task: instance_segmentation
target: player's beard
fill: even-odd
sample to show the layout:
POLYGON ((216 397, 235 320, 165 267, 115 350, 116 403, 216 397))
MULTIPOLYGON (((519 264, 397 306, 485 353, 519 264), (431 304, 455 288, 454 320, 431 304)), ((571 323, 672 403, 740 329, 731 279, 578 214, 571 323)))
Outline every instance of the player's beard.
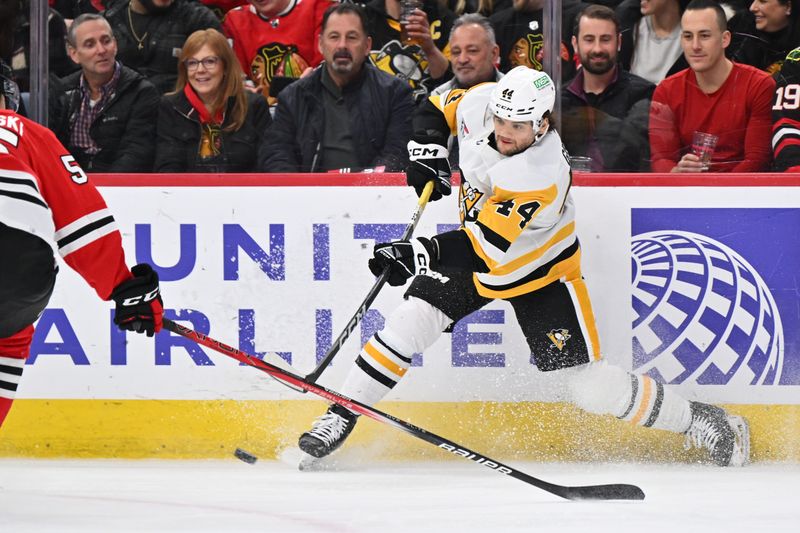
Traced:
POLYGON ((597 54, 593 56, 587 56, 585 61, 582 56, 581 61, 582 67, 588 72, 595 75, 602 75, 607 73, 616 65, 616 57, 612 59, 609 54, 605 53, 597 54), (592 59, 598 59, 600 58, 605 58, 604 62, 592 64, 592 59))

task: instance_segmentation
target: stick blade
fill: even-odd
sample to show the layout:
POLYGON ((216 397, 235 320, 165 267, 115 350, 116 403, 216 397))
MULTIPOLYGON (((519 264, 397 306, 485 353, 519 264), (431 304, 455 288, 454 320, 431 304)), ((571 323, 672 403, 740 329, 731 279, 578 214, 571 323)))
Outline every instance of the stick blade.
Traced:
POLYGON ((641 488, 637 486, 628 484, 609 484, 605 485, 582 486, 576 487, 565 487, 563 493, 558 495, 570 500, 631 500, 640 501, 645 499, 645 495, 641 488))

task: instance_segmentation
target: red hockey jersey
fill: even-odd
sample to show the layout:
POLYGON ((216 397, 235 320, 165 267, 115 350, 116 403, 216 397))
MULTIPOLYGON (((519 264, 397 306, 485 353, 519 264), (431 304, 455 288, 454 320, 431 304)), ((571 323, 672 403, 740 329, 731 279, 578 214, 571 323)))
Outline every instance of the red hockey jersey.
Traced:
POLYGON ((103 198, 74 159, 50 130, 11 111, 0 109, 0 154, 10 154, 0 159, 0 223, 34 234, 53 245, 69 266, 78 272, 95 290, 102 299, 108 300, 115 286, 133 277, 126 265, 120 234, 103 198), (24 164, 15 164, 13 158, 24 164))
POLYGON ((778 171, 800 172, 800 46, 790 52, 786 58, 781 71, 775 75, 777 85, 772 110, 773 125, 772 130, 772 143, 774 158, 774 169, 778 171))
POLYGON ((274 18, 266 19, 260 16, 252 5, 238 7, 228 12, 223 22, 223 30, 229 39, 244 72, 261 90, 262 94, 267 97, 273 77, 298 78, 307 67, 316 67, 323 59, 318 45, 323 13, 331 4, 331 0, 290 0, 288 7, 274 18))

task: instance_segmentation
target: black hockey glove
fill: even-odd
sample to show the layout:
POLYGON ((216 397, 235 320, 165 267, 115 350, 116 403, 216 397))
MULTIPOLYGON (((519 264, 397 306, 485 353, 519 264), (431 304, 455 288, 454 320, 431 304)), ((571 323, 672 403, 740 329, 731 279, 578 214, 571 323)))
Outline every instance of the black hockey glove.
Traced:
POLYGON ((434 201, 451 194, 451 186, 450 179, 452 174, 448 158, 448 149, 436 143, 421 144, 411 139, 407 146, 411 163, 406 170, 407 183, 414 188, 418 196, 421 196, 425 185, 430 181, 434 181, 434 189, 429 200, 434 201))
POLYGON ((411 241, 396 241, 378 244, 374 247, 373 256, 369 261, 369 267, 372 273, 377 276, 381 274, 386 266, 390 267, 388 283, 393 286, 403 285, 411 276, 428 274, 431 270, 435 271, 438 264, 438 256, 435 242, 426 238, 418 238, 411 241))
POLYGON ((131 269, 133 278, 118 285, 111 294, 111 298, 116 302, 116 309, 114 322, 120 329, 142 333, 146 333, 149 338, 162 329, 163 310, 157 274, 149 264, 138 264, 131 269))

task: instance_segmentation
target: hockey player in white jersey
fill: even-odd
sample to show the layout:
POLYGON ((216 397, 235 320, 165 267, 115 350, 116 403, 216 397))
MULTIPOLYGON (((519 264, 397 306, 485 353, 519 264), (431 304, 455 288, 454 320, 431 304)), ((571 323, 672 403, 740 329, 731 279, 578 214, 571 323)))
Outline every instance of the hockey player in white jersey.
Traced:
MULTIPOLYGON (((713 405, 688 401, 648 376, 636 375, 602 361, 599 338, 587 289, 582 277, 574 207, 569 193, 572 173, 558 133, 550 127, 549 119, 555 100, 554 84, 547 74, 518 66, 495 84, 485 84, 468 91, 454 91, 429 101, 438 112, 440 128, 415 125, 415 140, 409 144, 412 165, 407 172, 409 183, 419 191, 426 182, 434 179, 439 197, 449 194, 449 176, 442 132, 459 133, 461 180, 460 197, 461 229, 433 236, 376 245, 369 267, 377 276, 387 265, 391 267, 389 284, 401 285, 414 276, 403 303, 386 320, 385 328, 370 339, 362 349, 340 392, 371 406, 384 397, 408 371, 413 353, 422 352, 454 323, 497 298, 510 302, 531 351, 531 357, 540 371, 563 378, 570 402, 591 413, 612 415, 634 424, 685 434, 687 443, 706 448, 713 462, 722 466, 745 464, 749 455, 749 431, 745 420, 713 405)), ((335 404, 299 440, 300 449, 315 457, 324 457, 342 445, 357 421, 356 415, 335 404)))

